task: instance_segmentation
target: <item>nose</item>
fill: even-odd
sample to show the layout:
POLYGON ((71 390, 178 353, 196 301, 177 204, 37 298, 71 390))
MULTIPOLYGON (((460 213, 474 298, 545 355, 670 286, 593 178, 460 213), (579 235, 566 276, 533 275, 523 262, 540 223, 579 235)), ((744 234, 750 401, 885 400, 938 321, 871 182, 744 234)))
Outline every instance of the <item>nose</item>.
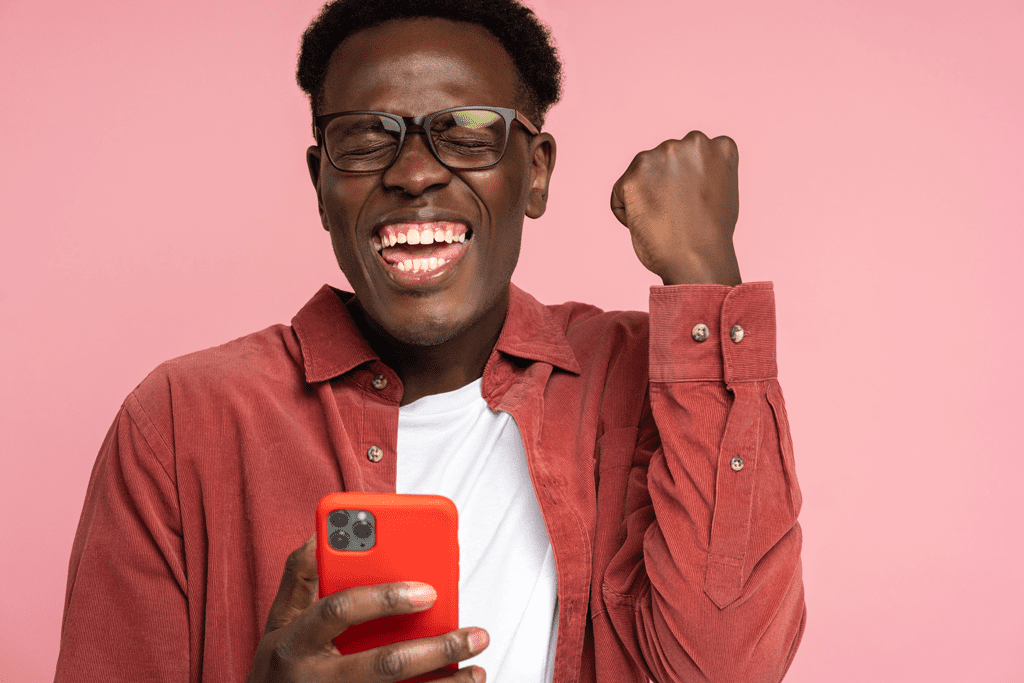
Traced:
POLYGON ((452 176, 452 172, 436 158, 428 145, 426 133, 421 130, 407 132, 398 156, 392 164, 385 172, 382 180, 385 187, 399 189, 412 196, 419 196, 432 187, 448 185, 452 176))

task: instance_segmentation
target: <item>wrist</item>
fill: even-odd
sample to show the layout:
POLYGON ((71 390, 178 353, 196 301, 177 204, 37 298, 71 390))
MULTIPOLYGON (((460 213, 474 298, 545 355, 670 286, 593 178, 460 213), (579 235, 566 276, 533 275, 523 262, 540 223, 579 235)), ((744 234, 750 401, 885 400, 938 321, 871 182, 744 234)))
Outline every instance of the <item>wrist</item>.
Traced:
POLYGON ((681 259, 655 273, 662 279, 662 283, 666 286, 688 284, 714 284, 732 286, 743 284, 737 260, 734 254, 729 257, 709 260, 687 259, 681 259))

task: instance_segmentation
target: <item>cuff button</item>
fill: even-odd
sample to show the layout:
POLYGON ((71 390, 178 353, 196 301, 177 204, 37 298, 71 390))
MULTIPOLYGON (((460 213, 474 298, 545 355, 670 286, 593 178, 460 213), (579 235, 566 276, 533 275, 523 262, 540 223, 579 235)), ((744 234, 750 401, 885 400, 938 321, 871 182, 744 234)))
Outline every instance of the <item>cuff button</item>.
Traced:
POLYGON ((371 446, 367 451, 367 456, 370 461, 375 463, 380 461, 383 457, 383 453, 382 449, 377 446, 371 446))
POLYGON ((701 323, 694 326, 691 334, 694 340, 698 342, 703 342, 709 337, 709 329, 706 324, 701 323))
POLYGON ((742 327, 737 324, 732 327, 730 332, 730 336, 731 340, 735 343, 740 343, 744 336, 744 331, 742 327))

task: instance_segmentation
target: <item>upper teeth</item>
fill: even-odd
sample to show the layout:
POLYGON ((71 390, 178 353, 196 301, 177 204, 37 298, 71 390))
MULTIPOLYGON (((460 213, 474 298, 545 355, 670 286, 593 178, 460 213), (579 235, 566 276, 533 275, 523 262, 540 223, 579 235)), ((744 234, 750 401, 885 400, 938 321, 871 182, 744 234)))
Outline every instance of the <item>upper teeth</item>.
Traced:
POLYGON ((375 249, 379 251, 384 248, 404 243, 413 245, 440 242, 451 243, 455 242, 464 243, 466 239, 466 226, 460 223, 445 222, 430 224, 401 224, 389 225, 382 228, 372 237, 372 243, 375 249))

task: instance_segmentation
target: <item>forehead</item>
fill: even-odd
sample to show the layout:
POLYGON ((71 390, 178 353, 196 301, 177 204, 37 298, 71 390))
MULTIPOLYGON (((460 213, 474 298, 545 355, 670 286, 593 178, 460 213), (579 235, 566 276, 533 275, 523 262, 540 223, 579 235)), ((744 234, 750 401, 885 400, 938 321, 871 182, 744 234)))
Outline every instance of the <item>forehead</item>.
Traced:
POLYGON ((381 110, 408 116, 421 115, 449 107, 473 104, 516 107, 518 73, 512 59, 494 35, 479 25, 433 18, 393 20, 351 35, 341 43, 332 56, 325 79, 321 113, 362 109, 381 110))

